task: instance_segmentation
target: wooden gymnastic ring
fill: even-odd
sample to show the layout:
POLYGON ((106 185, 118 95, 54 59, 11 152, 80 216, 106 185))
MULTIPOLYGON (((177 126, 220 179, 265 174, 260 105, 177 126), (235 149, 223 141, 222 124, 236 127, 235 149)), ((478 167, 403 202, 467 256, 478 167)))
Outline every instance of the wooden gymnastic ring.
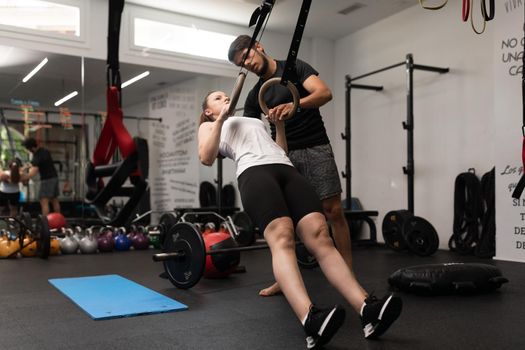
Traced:
POLYGON ((228 111, 228 116, 234 115, 236 106, 246 77, 246 73, 242 72, 240 72, 238 76, 230 97, 230 105, 228 111))
MULTIPOLYGON (((277 78, 272 78, 268 80, 261 86, 258 97, 259 104, 264 114, 268 116, 269 110, 264 100, 264 96, 269 87, 273 85, 280 84, 282 78, 276 77, 277 78)), ((295 113, 299 105, 300 96, 298 90, 292 82, 288 81, 287 83, 287 87, 290 91, 292 95, 293 99, 293 109, 289 114, 287 118, 291 118, 295 113)))

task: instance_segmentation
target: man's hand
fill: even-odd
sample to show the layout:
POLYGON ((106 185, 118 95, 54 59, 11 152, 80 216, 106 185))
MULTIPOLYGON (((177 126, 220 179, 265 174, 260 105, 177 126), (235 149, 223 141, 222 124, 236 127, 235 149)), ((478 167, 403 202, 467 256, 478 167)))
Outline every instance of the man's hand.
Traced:
POLYGON ((267 116, 269 121, 273 123, 277 121, 282 121, 288 119, 291 112, 292 112, 293 108, 293 104, 292 102, 284 104, 281 104, 271 109, 269 109, 268 116, 267 116))

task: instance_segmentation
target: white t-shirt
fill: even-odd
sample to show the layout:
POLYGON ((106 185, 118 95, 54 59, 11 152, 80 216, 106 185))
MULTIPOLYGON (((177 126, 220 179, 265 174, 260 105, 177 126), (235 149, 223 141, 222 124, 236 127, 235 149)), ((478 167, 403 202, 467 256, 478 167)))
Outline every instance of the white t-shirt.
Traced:
POLYGON ((220 154, 235 161, 237 169, 236 176, 239 177, 243 171, 250 167, 259 165, 270 164, 280 164, 293 165, 282 148, 271 138, 264 124, 260 119, 245 117, 230 117, 224 123, 222 127, 219 148, 220 154))
MULTIPOLYGON (((20 191, 19 184, 20 183, 12 183, 8 181, 1 181, 0 184, 0 192, 7 193, 16 193, 20 191)), ((8 170, 3 172, 6 173, 9 175, 10 175, 10 171, 8 170)))

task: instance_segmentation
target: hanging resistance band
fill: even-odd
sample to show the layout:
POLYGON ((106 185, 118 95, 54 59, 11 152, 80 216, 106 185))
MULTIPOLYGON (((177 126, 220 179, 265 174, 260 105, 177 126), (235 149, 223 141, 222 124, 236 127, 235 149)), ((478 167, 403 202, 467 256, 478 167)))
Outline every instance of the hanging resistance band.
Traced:
POLYGON ((124 226, 129 219, 131 213, 135 209, 147 188, 148 158, 148 149, 146 140, 138 138, 132 138, 124 125, 123 120, 121 89, 121 81, 119 69, 119 59, 118 54, 121 17, 124 5, 124 0, 109 0, 108 36, 107 77, 107 117, 94 150, 93 157, 86 170, 86 182, 88 189, 86 196, 86 201, 94 206, 97 213, 104 223, 116 226, 124 226), (111 217, 106 213, 106 206, 109 200, 116 196, 130 198, 115 216, 111 217), (117 148, 123 158, 121 162, 109 164, 117 148), (133 187, 123 187, 129 177, 133 187), (103 177, 109 177, 105 185, 103 177))
MULTIPOLYGON (((520 198, 525 187, 525 71, 523 70, 525 67, 525 51, 522 56, 522 133, 523 137, 522 144, 522 175, 517 185, 512 194, 512 197, 518 199, 520 198)), ((524 7, 524 23, 525 21, 525 5, 524 7)), ((524 34, 525 32, 525 22, 524 24, 524 34)))
MULTIPOLYGON (((483 24, 482 28, 479 31, 474 24, 474 17, 472 9, 473 9, 474 0, 462 0, 462 9, 461 16, 463 22, 467 22, 470 16, 471 27, 476 34, 481 34, 485 31, 486 27, 486 22, 494 19, 495 13, 495 0, 480 0, 480 5, 483 24), (489 2, 489 6, 487 6, 487 1, 489 2)), ((448 2, 448 0, 444 0, 442 4, 434 6, 425 5, 424 0, 419 0, 421 7, 428 10, 438 10, 444 7, 448 2)))

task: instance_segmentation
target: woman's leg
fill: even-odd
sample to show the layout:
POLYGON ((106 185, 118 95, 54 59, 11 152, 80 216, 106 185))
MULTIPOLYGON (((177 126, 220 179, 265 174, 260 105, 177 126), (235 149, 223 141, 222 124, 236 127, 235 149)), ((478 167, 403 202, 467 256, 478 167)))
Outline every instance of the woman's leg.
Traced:
POLYGON ((315 257, 327 279, 342 295, 352 306, 358 314, 367 296, 339 252, 337 251, 329 234, 327 225, 324 217, 321 213, 315 212, 307 215, 300 220, 297 226, 297 232, 300 238, 311 254, 315 257))
POLYGON ((273 271, 275 277, 280 286, 282 291, 299 320, 303 321, 307 314, 312 303, 308 295, 301 275, 297 263, 295 252, 295 245, 293 225, 292 220, 288 217, 282 217, 272 220, 264 232, 264 236, 271 250, 273 271))

